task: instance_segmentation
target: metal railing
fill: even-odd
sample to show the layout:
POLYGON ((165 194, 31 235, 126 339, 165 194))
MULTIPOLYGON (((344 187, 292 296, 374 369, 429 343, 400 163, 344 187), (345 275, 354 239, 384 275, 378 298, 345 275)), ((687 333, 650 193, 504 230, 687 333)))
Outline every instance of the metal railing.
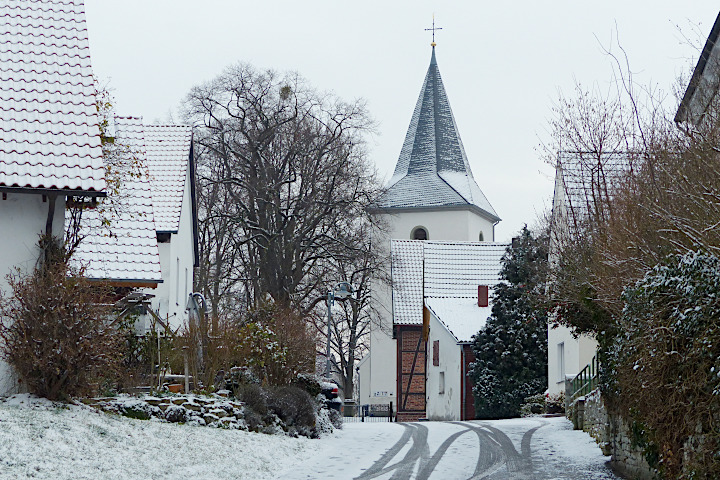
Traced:
POLYGON ((597 356, 594 356, 589 364, 584 368, 578 374, 571 382, 573 392, 571 397, 572 401, 581 396, 587 395, 596 388, 598 381, 598 363, 597 356))
POLYGON ((357 422, 392 422, 394 415, 393 403, 391 402, 388 404, 375 404, 355 406, 351 409, 345 404, 343 421, 348 423, 357 422))

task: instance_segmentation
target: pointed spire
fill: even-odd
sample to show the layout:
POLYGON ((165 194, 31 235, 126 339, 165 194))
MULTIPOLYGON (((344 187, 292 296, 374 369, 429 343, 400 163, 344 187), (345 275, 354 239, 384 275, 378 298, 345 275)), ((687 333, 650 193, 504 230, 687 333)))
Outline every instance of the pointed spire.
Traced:
POLYGON ((492 221, 500 220, 474 179, 450 106, 439 71, 433 45, 431 60, 396 167, 385 194, 378 204, 380 209, 406 208, 468 207, 472 209, 479 209, 479 213, 492 221))

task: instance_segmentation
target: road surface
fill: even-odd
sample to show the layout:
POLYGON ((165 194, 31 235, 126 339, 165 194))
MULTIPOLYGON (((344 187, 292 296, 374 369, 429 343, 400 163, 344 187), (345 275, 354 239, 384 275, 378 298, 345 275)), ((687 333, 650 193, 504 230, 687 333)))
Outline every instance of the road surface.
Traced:
POLYGON ((614 480, 618 478, 606 466, 607 459, 587 433, 572 430, 569 422, 563 418, 530 418, 494 421, 346 424, 341 432, 321 440, 316 453, 282 474, 283 479, 327 479, 458 480, 470 479, 502 480, 506 479, 533 480, 575 479, 580 480, 614 480))

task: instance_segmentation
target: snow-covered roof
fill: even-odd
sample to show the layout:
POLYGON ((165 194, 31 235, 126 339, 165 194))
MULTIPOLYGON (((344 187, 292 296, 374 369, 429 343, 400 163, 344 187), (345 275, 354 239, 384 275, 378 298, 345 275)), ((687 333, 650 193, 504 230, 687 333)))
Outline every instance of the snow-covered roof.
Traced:
POLYGON ((477 285, 493 286, 500 281, 499 276, 502 258, 509 244, 490 242, 442 242, 428 241, 425 246, 425 297, 436 297, 477 298, 477 285))
POLYGON ((442 81, 435 57, 434 46, 431 60, 394 173, 383 196, 379 200, 375 207, 381 210, 450 207, 470 208, 494 222, 500 219, 479 187, 473 176, 442 81))
POLYGON ((675 122, 683 122, 687 121, 697 126, 701 124, 720 88, 720 46, 717 41, 720 36, 720 14, 718 14, 694 70, 675 117, 675 122))
MULTIPOLYGON (((422 324, 422 314, 423 298, 445 298, 462 302, 473 301, 477 305, 478 286, 483 285, 492 287, 500 281, 501 260, 509 244, 485 242, 425 241, 413 240, 391 240, 391 248, 394 324, 422 324)), ((448 326, 453 320, 440 317, 448 326)))
POLYGON ((553 207, 553 223, 561 222, 556 227, 571 232, 577 231, 589 221, 602 216, 602 207, 611 199, 616 188, 622 184, 624 178, 632 168, 634 156, 631 152, 609 152, 600 154, 593 152, 561 152, 558 156, 553 207))
POLYGON ((155 220, 157 231, 174 233, 178 231, 191 147, 192 133, 192 127, 188 125, 145 125, 145 132, 148 166, 152 187, 155 220))
POLYGON ((95 194, 103 192, 105 187, 100 136, 83 2, 79 0, 0 0, 0 187, 42 189, 58 189, 95 194))
POLYGON ((473 336, 484 327, 488 318, 491 314, 492 307, 478 307, 477 303, 477 299, 459 298, 444 298, 426 297, 425 302, 426 306, 430 309, 434 316, 438 319, 459 342, 470 342, 473 336))
POLYGON ((393 311, 394 323, 405 324, 422 324, 423 279, 424 245, 422 241, 409 241, 391 240, 391 269, 393 296, 393 311))
POLYGON ((72 260, 78 265, 85 267, 85 276, 89 278, 108 280, 115 282, 129 282, 145 284, 156 284, 162 281, 153 210, 150 179, 147 172, 144 130, 141 118, 125 117, 116 117, 115 122, 116 137, 115 144, 125 161, 114 166, 122 175, 122 181, 116 191, 111 191, 99 208, 85 210, 82 215, 81 235, 85 235, 72 260), (103 219, 109 220, 109 225, 104 224, 103 219))

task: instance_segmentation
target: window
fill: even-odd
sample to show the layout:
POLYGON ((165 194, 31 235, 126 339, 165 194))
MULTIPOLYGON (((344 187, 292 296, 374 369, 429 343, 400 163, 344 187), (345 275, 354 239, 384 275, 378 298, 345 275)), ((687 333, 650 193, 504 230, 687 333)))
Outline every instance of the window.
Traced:
POLYGON ((433 366, 439 366, 439 340, 435 340, 434 342, 433 340, 433 366))
POLYGON ((445 372, 440 372, 439 375, 439 389, 438 393, 440 394, 444 394, 445 392, 445 372))
POLYGON ((411 235, 411 239, 416 240, 428 240, 428 233, 426 228, 420 226, 415 228, 414 228, 411 235))
POLYGON ((479 240, 480 242, 484 241, 484 235, 482 231, 480 231, 479 236, 479 240))
POLYGON ((185 271, 185 283, 184 298, 187 300, 189 294, 188 287, 188 269, 186 266, 185 271))
POLYGON ((564 349, 564 342, 560 342, 557 346, 558 370, 559 374, 558 382, 565 382, 565 372, 564 349))
POLYGON ((176 277, 176 287, 175 291, 176 301, 176 306, 180 305, 179 304, 179 293, 180 271, 180 263, 179 258, 176 258, 176 268, 175 273, 176 277))

